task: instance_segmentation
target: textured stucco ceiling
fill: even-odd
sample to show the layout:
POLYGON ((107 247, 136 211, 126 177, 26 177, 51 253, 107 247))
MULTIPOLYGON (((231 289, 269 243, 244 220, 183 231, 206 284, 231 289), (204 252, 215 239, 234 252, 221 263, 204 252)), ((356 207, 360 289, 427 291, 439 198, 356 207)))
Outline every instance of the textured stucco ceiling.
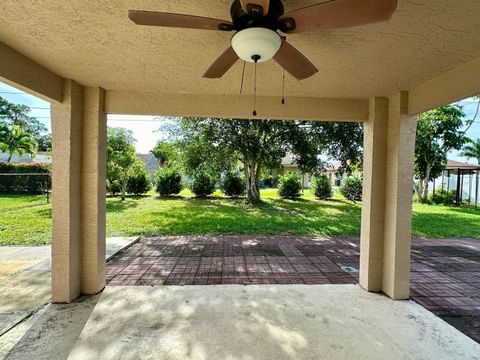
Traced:
MULTIPOLYGON (((240 61, 220 80, 203 79, 202 74, 214 60, 229 44, 230 34, 221 32, 141 27, 134 25, 127 17, 127 9, 140 9, 177 12, 228 19, 231 0, 53 0, 1 0, 0 5, 0 40, 62 76, 73 79, 83 84, 111 89, 226 94, 238 94, 242 68, 240 61)), ((319 68, 319 73, 301 83, 288 76, 286 89, 289 96, 339 97, 365 97, 391 94, 399 90, 407 90, 480 56, 480 0, 399 0, 399 7, 390 22, 348 29, 291 35, 288 40, 304 53, 319 68)), ((272 61, 258 66, 258 93, 264 95, 278 95, 281 91, 282 69, 272 61)), ((298 8, 318 2, 318 0, 283 0, 287 10, 298 8)), ((248 64, 246 74, 245 92, 251 92, 253 65, 248 64)))

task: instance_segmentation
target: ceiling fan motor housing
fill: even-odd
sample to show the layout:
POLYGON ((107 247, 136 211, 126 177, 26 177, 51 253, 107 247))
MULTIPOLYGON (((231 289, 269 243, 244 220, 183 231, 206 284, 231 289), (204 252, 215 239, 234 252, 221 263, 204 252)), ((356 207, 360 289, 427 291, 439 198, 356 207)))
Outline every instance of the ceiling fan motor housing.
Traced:
POLYGON ((236 31, 240 31, 248 28, 259 27, 269 29, 276 32, 279 28, 279 20, 282 15, 284 15, 284 7, 281 0, 270 0, 269 10, 267 14, 263 14, 263 9, 258 6, 253 6, 249 8, 249 12, 245 12, 242 8, 240 0, 235 0, 232 5, 230 11, 233 23, 236 31))

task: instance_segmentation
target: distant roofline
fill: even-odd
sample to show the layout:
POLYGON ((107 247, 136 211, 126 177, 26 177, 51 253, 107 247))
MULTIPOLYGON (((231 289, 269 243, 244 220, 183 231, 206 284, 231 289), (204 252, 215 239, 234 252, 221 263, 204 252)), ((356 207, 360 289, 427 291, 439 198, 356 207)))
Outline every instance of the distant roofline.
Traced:
POLYGON ((448 159, 446 168, 447 170, 464 169, 470 169, 474 170, 476 169, 480 169, 480 165, 476 165, 448 159))

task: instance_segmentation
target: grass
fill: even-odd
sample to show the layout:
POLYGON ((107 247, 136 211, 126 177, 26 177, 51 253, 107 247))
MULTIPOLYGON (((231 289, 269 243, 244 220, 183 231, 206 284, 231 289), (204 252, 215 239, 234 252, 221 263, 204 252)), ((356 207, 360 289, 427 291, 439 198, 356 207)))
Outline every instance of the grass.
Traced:
POLYGON ((28 244, 39 245, 49 243, 51 239, 51 204, 46 204, 45 196, 23 195, 0 195, 0 210, 1 214, 0 221, 0 245, 19 245, 28 244))
POLYGON ((43 195, 4 195, 0 194, 0 209, 2 210, 17 209, 21 207, 29 207, 33 205, 42 205, 46 203, 46 197, 43 195))
MULTIPOLYGON (((361 205, 345 200, 338 193, 330 201, 318 201, 307 189, 303 198, 295 201, 279 199, 274 188, 261 190, 263 200, 255 205, 248 204, 242 199, 225 199, 219 191, 207 199, 194 199, 188 190, 183 190, 179 197, 169 198, 159 198, 153 193, 137 198, 128 198, 124 201, 111 197, 107 198, 107 236, 168 235, 209 235, 232 234, 257 235, 335 235, 358 236, 360 232, 361 205)), ((51 205, 45 204, 45 199, 40 196, 0 196, 0 210, 2 214, 0 221, 0 245, 19 244, 43 244, 51 242, 51 205), (35 206, 26 208, 29 204, 35 206)), ((480 238, 480 210, 432 205, 413 204, 413 235, 435 238, 480 238)))

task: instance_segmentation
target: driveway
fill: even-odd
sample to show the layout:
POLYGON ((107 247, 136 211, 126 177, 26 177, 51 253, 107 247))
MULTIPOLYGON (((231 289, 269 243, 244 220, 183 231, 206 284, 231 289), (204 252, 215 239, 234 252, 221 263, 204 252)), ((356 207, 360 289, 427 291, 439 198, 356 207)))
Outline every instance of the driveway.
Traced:
MULTIPOLYGON (((111 286, 132 286, 244 284, 354 284, 358 282, 359 242, 358 238, 280 237, 223 236, 219 237, 183 237, 150 237, 144 238, 114 258, 107 266, 107 284, 111 286)), ((414 239, 412 247, 411 298, 473 339, 480 343, 480 241, 472 239, 414 239)))
MULTIPOLYGON (((51 246, 0 246, 0 336, 25 319, 45 304, 49 302, 51 298, 51 246)), ((106 258, 107 260, 117 253, 137 240, 137 238, 108 238, 106 242, 106 258)))

